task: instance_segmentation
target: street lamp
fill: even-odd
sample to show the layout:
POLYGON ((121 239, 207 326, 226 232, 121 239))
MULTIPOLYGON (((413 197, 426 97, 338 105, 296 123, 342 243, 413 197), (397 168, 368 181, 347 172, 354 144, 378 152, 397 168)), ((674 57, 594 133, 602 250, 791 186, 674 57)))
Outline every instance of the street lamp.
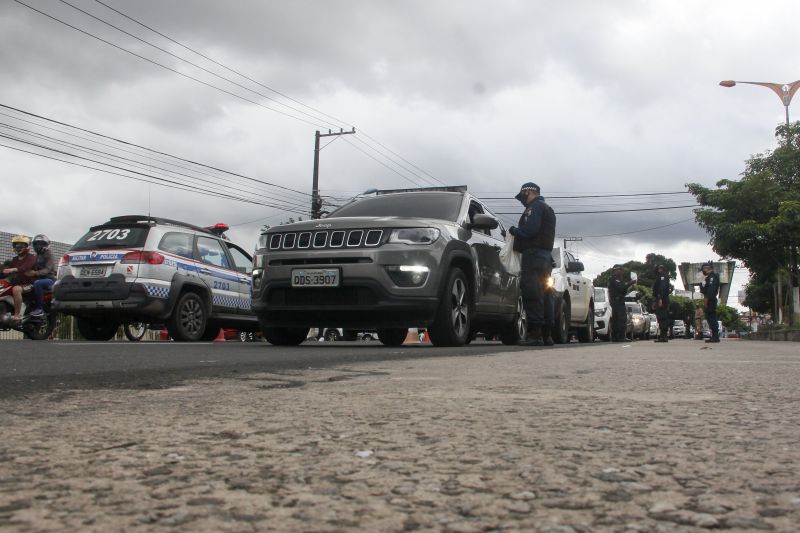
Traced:
POLYGON ((733 80, 722 80, 719 84, 724 87, 730 88, 740 84, 746 84, 757 85, 769 88, 778 95, 785 107, 785 111, 787 131, 787 142, 789 138, 789 106, 794 95, 800 88, 800 80, 795 81, 787 84, 783 84, 764 82, 735 81, 733 80))

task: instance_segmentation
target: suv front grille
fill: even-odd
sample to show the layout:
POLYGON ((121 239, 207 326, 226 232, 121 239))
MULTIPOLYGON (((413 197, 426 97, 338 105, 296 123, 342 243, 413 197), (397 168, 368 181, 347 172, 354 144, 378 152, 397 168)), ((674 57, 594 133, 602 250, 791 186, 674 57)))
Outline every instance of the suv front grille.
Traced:
POLYGON ((363 287, 338 287, 336 288, 306 288, 295 290, 280 288, 272 289, 267 298, 269 305, 278 306, 344 306, 377 305, 377 297, 371 289, 363 287))
POLYGON ((384 231, 377 229, 366 230, 356 229, 352 230, 337 230, 329 231, 277 233, 271 235, 268 244, 270 250, 310 249, 351 248, 377 247, 382 243, 384 231))

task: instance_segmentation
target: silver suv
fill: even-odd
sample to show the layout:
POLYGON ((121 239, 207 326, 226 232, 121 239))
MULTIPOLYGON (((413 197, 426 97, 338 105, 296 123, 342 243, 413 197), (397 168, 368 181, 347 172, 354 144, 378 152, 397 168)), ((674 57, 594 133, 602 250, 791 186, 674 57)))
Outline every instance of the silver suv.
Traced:
POLYGON ((275 345, 296 345, 305 340, 310 327, 338 327, 363 331, 377 329, 379 339, 386 345, 398 345, 404 343, 409 327, 427 328, 432 343, 442 346, 458 346, 470 342, 477 332, 500 336, 505 343, 514 344, 525 335, 526 320, 519 289, 519 279, 505 270, 499 261, 499 251, 504 243, 505 229, 479 200, 466 192, 466 186, 435 189, 380 191, 373 196, 356 200, 338 209, 325 219, 299 222, 270 229, 260 237, 255 256, 253 310, 258 317, 265 338, 275 345))
POLYGON ((164 323, 172 338, 177 341, 211 340, 217 336, 220 328, 234 328, 243 331, 257 331, 257 321, 251 311, 252 259, 245 251, 222 237, 222 227, 204 228, 166 219, 132 215, 111 218, 108 222, 91 228, 60 260, 57 282, 54 287, 55 308, 64 313, 76 316, 79 331, 87 340, 110 340, 122 323, 164 323))

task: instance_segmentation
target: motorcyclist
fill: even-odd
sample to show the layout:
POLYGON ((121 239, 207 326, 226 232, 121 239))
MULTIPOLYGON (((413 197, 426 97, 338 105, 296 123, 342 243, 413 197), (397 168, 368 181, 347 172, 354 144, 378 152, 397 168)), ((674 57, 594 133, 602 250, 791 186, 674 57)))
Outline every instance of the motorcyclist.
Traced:
POLYGON ((40 316, 44 314, 44 293, 52 289, 54 284, 57 270, 56 264, 49 248, 50 244, 49 238, 43 234, 39 234, 34 237, 32 241, 32 245, 36 254, 36 262, 33 270, 26 273, 29 277, 37 279, 33 282, 33 290, 35 298, 35 307, 30 313, 31 316, 40 316))
POLYGON ((21 235, 17 235, 12 238, 12 245, 16 255, 11 259, 3 263, 2 276, 10 278, 10 282, 13 287, 12 292, 14 304, 14 313, 11 320, 18 323, 21 319, 22 297, 24 292, 28 292, 32 290, 32 284, 34 280, 28 275, 35 267, 36 261, 36 257, 29 253, 30 244, 30 240, 27 236, 21 235))

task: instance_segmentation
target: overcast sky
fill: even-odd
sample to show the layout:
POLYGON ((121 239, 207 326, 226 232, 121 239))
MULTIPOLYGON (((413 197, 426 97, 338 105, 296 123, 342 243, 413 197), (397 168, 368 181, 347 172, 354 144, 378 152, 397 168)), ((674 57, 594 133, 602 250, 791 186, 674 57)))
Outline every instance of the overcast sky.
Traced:
MULTIPOLYGON (((137 160, 139 172, 261 203, 307 212, 312 171, 315 129, 356 126, 357 134, 341 138, 321 151, 320 186, 333 204, 370 188, 399 188, 432 183, 464 184, 483 197, 512 197, 523 181, 534 180, 558 212, 681 206, 695 203, 689 194, 572 200, 555 196, 685 191, 687 181, 711 185, 721 178, 737 178, 748 156, 774 146, 774 129, 783 119, 783 108, 774 93, 756 86, 719 87, 720 79, 790 82, 800 75, 786 51, 796 49, 797 2, 692 1, 542 2, 498 1, 139 1, 103 0, 106 4, 261 84, 251 82, 185 49, 93 0, 68 0, 72 5, 219 75, 207 73, 55 0, 21 0, 30 6, 129 51, 201 81, 192 80, 66 26, 12 0, 0 2, 0 104, 245 176, 236 177, 201 167, 165 167, 170 158, 106 139, 103 145, 90 143, 91 135, 0 107, 0 133, 99 160, 74 144, 137 160), (202 178, 203 182, 160 171, 160 167, 202 178), (58 146, 38 133, 73 143, 58 146)), ((299 216, 272 207, 171 189, 46 159, 0 146, 4 199, 0 230, 32 234, 45 231, 55 240, 74 241, 91 226, 119 214, 148 213, 204 225, 221 221, 234 225, 232 239, 252 250, 260 225, 299 216)), ((613 237, 591 237, 573 245, 592 276, 614 264, 658 251, 680 262, 715 258, 705 233, 691 221, 691 208, 623 213, 561 214, 556 232, 561 236, 607 235, 678 223, 661 229, 613 237)), ((101 166, 2 137, 2 144, 97 167, 101 166)), ((513 201, 490 201, 496 211, 519 212, 513 201)), ((117 161, 116 165, 131 170, 134 163, 117 161)))

